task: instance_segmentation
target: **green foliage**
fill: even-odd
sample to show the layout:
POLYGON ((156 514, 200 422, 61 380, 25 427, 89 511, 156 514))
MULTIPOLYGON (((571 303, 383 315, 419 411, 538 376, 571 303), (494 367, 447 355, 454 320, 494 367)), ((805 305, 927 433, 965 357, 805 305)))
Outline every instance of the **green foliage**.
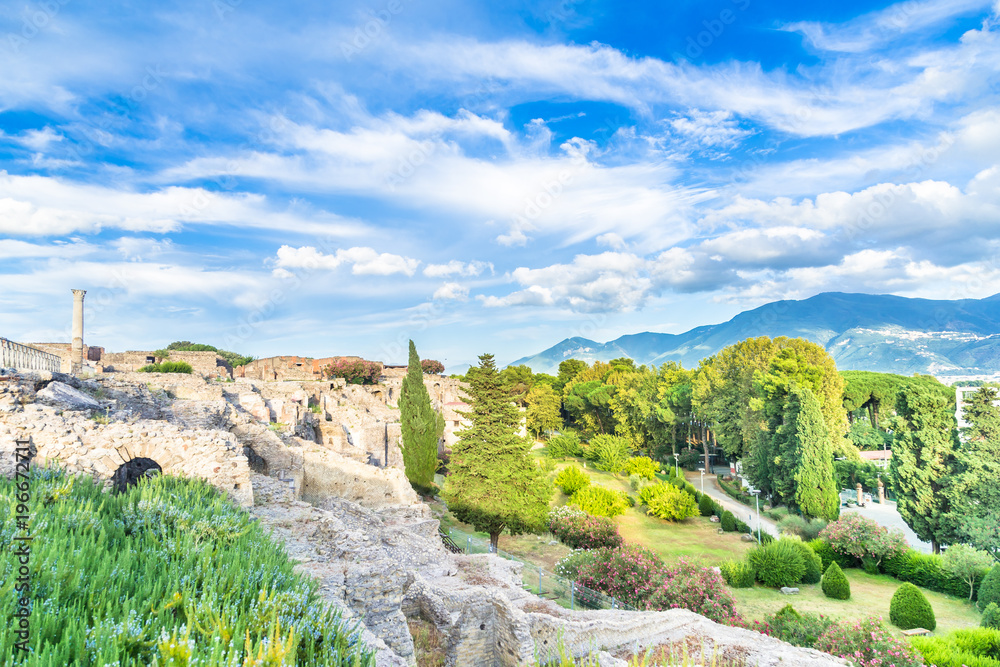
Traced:
POLYGON ((409 343, 409 355, 407 375, 403 379, 399 397, 399 403, 402 441, 401 448, 406 476, 415 490, 426 495, 435 493, 434 476, 437 468, 438 443, 444 428, 444 418, 432 408, 428 391, 423 381, 423 372, 422 364, 412 339, 409 343))
POLYGON ((754 628, 768 635, 779 639, 795 646, 810 648, 814 647, 820 637, 834 624, 833 620, 825 616, 808 613, 800 615, 789 603, 776 613, 766 617, 759 627, 754 628))
MULTIPOLYGON (((296 574, 286 554, 246 512, 234 506, 222 493, 202 481, 166 476, 146 479, 122 494, 109 494, 89 477, 72 477, 60 471, 34 468, 30 476, 32 526, 39 532, 31 546, 31 651, 14 664, 36 667, 71 665, 203 665, 210 667, 263 663, 256 658, 268 653, 270 664, 358 667, 375 665, 374 655, 322 599, 313 580, 296 574)), ((18 532, 12 520, 0 525, 0 570, 16 573, 19 559, 11 545, 18 532)), ((0 517, 15 515, 17 482, 0 478, 0 517)), ((0 613, 13 620, 16 602, 12 578, 0 595, 0 613)), ((0 650, 6 661, 14 655, 14 632, 0 632, 0 650)))
POLYGON ((662 485, 659 492, 655 493, 647 504, 647 514, 662 519, 673 521, 681 521, 699 514, 698 506, 692 495, 685 492, 671 485, 662 485))
POLYGON ((887 558, 892 558, 908 548, 901 530, 895 528, 890 530, 873 520, 858 513, 847 513, 839 520, 829 524, 821 533, 820 537, 831 545, 833 550, 841 555, 853 558, 855 564, 867 557, 875 560, 876 564, 887 558))
POLYGON ((632 454, 632 447, 630 441, 624 437, 607 435, 597 435, 592 438, 584 448, 584 456, 589 460, 594 461, 598 469, 616 473, 621 472, 632 454))
POLYGON ((165 361, 158 364, 151 364, 139 368, 137 372, 148 373, 170 373, 189 374, 193 373, 193 367, 187 362, 182 361, 176 362, 165 361))
POLYGON ((994 565, 984 578, 978 590, 978 605, 980 609, 985 609, 988 604, 993 603, 1000 605, 1000 566, 994 565))
POLYGON ((752 588, 756 579, 756 574, 751 564, 746 560, 730 560, 725 562, 720 566, 721 574, 731 588, 752 588))
POLYGON ((766 544, 762 544, 755 547, 747 554, 747 561, 755 571, 757 580, 765 586, 777 588, 793 586, 801 581, 806 567, 799 548, 789 540, 779 540, 766 544))
POLYGON ((552 458, 560 459, 568 457, 575 457, 582 456, 583 453, 579 437, 575 432, 565 432, 552 438, 547 441, 545 451, 546 455, 552 458))
POLYGON ((890 602, 890 620, 892 624, 904 630, 922 628, 933 631, 936 627, 936 620, 932 607, 918 587, 910 583, 904 583, 897 589, 890 602))
POLYGON ((953 535, 951 523, 947 516, 951 509, 953 496, 949 492, 949 479, 954 473, 954 452, 958 443, 953 401, 922 388, 911 388, 899 393, 896 407, 899 418, 895 426, 891 467, 899 513, 921 540, 937 544, 950 542, 953 535))
POLYGON ((654 479, 656 474, 660 472, 660 465, 648 457, 632 457, 627 460, 621 470, 621 473, 628 476, 637 475, 650 480, 654 479))
POLYGON ((778 529, 782 534, 795 535, 808 542, 817 538, 822 531, 827 525, 826 521, 822 519, 811 519, 795 515, 788 515, 778 520, 778 529))
POLYGON ((959 597, 965 597, 968 593, 968 584, 960 579, 950 574, 943 569, 941 556, 932 554, 922 554, 910 549, 896 557, 885 559, 880 566, 882 571, 893 576, 902 581, 909 582, 923 588, 959 597))
POLYGON ((734 532, 736 529, 736 519, 732 512, 725 510, 720 517, 720 525, 725 532, 734 532))
POLYGON ((426 374, 440 374, 444 372, 445 368, 442 362, 432 359, 422 359, 420 363, 422 372, 426 374))
POLYGON ((561 398, 550 385, 539 384, 529 390, 525 399, 527 408, 525 417, 527 430, 540 438, 546 432, 559 429, 563 423, 560 414, 561 398))
POLYGON ((590 477, 577 465, 570 465, 559 472, 555 479, 556 486, 567 496, 571 496, 579 490, 587 486, 591 483, 590 477))
POLYGON ((334 378, 343 378, 348 384, 371 385, 378 383, 383 371, 383 363, 351 358, 337 358, 323 369, 324 376, 334 378))
POLYGON ((190 341, 175 341, 167 346, 167 350, 186 351, 210 351, 215 353, 227 361, 232 368, 243 366, 255 360, 253 356, 242 355, 238 353, 219 349, 211 345, 191 343, 190 341))
POLYGON ((156 358, 161 360, 165 360, 170 358, 170 350, 166 349, 159 349, 154 351, 152 355, 156 358))
POLYGON ((969 601, 971 602, 975 593, 975 586, 977 581, 981 581, 990 569, 994 562, 988 553, 963 544, 956 544, 949 547, 942 557, 941 566, 944 571, 965 582, 969 585, 969 601))
POLYGON ((788 537, 782 537, 780 541, 784 542, 786 541, 797 549, 802 559, 804 566, 804 571, 800 581, 804 584, 816 584, 821 582, 823 570, 823 564, 821 559, 811 547, 800 539, 788 537))
POLYGON ((912 645, 920 652, 926 664, 938 667, 1000 667, 1000 657, 991 657, 982 653, 974 653, 961 647, 971 646, 980 651, 984 649, 982 639, 975 637, 970 637, 971 630, 964 629, 954 631, 942 637, 915 637, 910 640, 912 645))
POLYGON ((698 508, 701 515, 705 517, 709 517, 716 513, 719 507, 715 501, 706 494, 703 494, 698 503, 698 508))
POLYGON ((1000 514, 1000 486, 994 483, 983 483, 983 480, 1000 480, 1000 407, 994 404, 998 401, 998 390, 993 387, 984 387, 968 396, 963 408, 963 415, 969 426, 963 429, 962 442, 956 453, 956 478, 951 480, 953 501, 952 516, 961 538, 980 549, 988 550, 996 559, 1000 561, 1000 523, 997 519, 1000 514))
POLYGON ((981 619, 981 626, 987 628, 1000 629, 1000 606, 995 602, 991 602, 984 608, 981 619))
POLYGON ((578 574, 580 569, 590 564, 594 558, 592 550, 578 549, 565 556, 557 562, 554 569, 555 573, 569 580, 574 581, 578 579, 578 574))
POLYGON ((843 571, 836 562, 832 562, 826 569, 821 580, 821 587, 825 596, 833 599, 846 600, 851 598, 850 583, 843 571))
POLYGON ((529 453, 530 442, 518 435, 520 416, 501 381, 491 354, 481 355, 479 365, 471 375, 467 401, 472 405, 468 417, 470 425, 459 432, 459 441, 453 446, 449 465, 450 475, 446 478, 443 495, 448 507, 458 519, 490 534, 492 547, 496 547, 501 533, 506 530, 512 535, 543 530, 547 522, 548 504, 553 491, 529 453))
POLYGON ((577 490, 571 497, 568 504, 577 507, 586 512, 595 516, 613 517, 625 513, 630 506, 627 494, 600 486, 590 485, 577 490))

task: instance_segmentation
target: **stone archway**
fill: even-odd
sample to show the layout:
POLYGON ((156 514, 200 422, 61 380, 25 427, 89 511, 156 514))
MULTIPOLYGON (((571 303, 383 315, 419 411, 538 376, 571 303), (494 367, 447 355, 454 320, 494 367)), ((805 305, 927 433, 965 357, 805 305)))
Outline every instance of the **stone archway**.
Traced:
POLYGON ((125 462, 115 470, 112 476, 112 487, 116 493, 120 493, 137 484, 139 480, 163 473, 162 468, 154 459, 143 457, 138 457, 125 462))

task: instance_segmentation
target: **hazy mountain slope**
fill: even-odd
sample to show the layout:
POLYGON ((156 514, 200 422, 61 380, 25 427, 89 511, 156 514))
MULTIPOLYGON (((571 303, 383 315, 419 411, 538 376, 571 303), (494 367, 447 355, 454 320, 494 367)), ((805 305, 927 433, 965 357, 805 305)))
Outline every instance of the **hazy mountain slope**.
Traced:
POLYGON ((607 343, 599 343, 585 338, 569 338, 538 354, 517 360, 512 365, 526 364, 536 372, 556 373, 560 361, 570 358, 605 361, 627 355, 639 363, 656 364, 675 359, 687 367, 696 366, 700 359, 742 339, 761 335, 803 337, 825 346, 842 369, 870 370, 895 373, 974 374, 1000 372, 1000 294, 985 299, 943 300, 916 299, 887 295, 824 293, 802 301, 778 301, 742 313, 721 324, 698 327, 682 334, 642 333, 626 335, 607 343))

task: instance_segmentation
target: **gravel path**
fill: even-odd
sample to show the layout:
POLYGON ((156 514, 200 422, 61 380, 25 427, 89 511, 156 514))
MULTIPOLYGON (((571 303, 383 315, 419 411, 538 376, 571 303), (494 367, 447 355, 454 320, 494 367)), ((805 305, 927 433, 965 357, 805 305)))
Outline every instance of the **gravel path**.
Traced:
MULTIPOLYGON (((725 509, 733 513, 736 517, 749 525, 756 532, 758 527, 756 509, 742 504, 732 498, 718 486, 717 476, 706 474, 704 478, 704 492, 716 501, 725 509)), ((778 537, 778 531, 776 523, 761 513, 760 518, 760 527, 762 531, 778 537)), ((696 489, 701 490, 701 473, 693 473, 685 470, 685 477, 696 489)))

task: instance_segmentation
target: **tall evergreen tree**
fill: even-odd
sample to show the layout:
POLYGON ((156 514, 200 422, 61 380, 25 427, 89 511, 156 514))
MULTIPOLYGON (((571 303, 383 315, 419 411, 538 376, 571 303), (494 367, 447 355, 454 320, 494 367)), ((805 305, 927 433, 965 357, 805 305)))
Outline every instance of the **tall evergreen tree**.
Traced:
POLYGON ((429 395, 423 380, 422 366, 413 341, 410 339, 408 370, 401 387, 399 403, 401 414, 402 452, 406 474, 411 484, 418 492, 427 494, 434 492, 434 476, 437 466, 438 443, 444 427, 443 417, 432 408, 429 395))
POLYGON ((808 387, 792 385, 785 408, 785 414, 779 435, 780 441, 776 448, 782 464, 791 480, 795 494, 789 498, 792 504, 797 505, 805 516, 834 520, 839 516, 840 500, 833 467, 833 450, 819 402, 808 387))
POLYGON ((1000 531, 997 526, 1000 515, 1000 486, 996 482, 1000 477, 1000 408, 995 404, 998 399, 998 392, 996 388, 985 386, 969 396, 968 401, 963 407, 963 416, 969 426, 962 429, 961 441, 956 455, 958 471, 952 498, 955 521, 963 537, 978 548, 987 550, 1000 558, 1000 531))
POLYGON ((459 432, 459 441, 453 446, 449 467, 451 474, 446 478, 443 496, 449 508, 458 519, 490 534, 491 546, 495 551, 501 533, 505 530, 514 535, 543 530, 553 489, 529 454, 531 443, 519 435, 520 415, 499 375, 492 354, 483 354, 475 373, 468 374, 470 382, 467 399, 471 404, 471 412, 465 413, 471 424, 459 432))
POLYGON ((897 399, 897 419, 895 424, 891 463, 891 471, 898 500, 897 507, 900 514, 921 540, 932 542, 934 553, 940 553, 940 544, 950 542, 955 536, 954 519, 951 514, 953 474, 955 470, 955 451, 958 443, 956 422, 952 406, 948 400, 921 387, 913 386, 900 390, 897 399))

